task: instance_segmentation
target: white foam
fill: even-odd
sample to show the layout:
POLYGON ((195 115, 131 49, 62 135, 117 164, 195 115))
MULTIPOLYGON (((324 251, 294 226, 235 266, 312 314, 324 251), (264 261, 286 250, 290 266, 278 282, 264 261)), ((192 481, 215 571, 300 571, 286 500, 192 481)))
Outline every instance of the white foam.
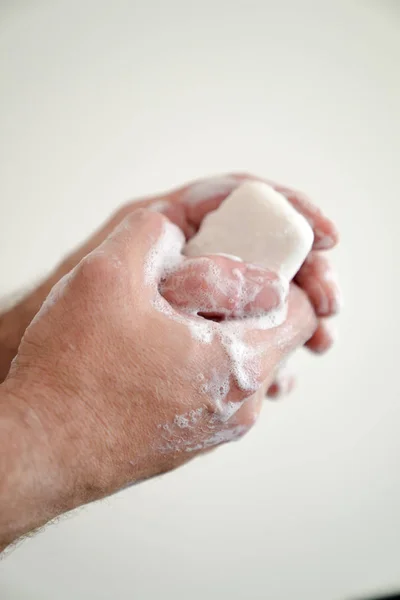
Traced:
MULTIPOLYGON (((243 318, 248 310, 249 304, 253 302, 266 286, 266 280, 261 274, 259 268, 254 267, 254 274, 250 265, 244 273, 238 268, 234 268, 229 276, 223 274, 222 270, 210 257, 201 257, 194 260, 186 260, 184 264, 180 265, 174 276, 161 285, 160 289, 162 294, 173 293, 178 300, 181 310, 191 315, 209 313, 237 318, 243 318), (197 285, 196 289, 187 285, 195 276, 198 284, 202 279, 207 285, 197 285)), ((271 280, 268 285, 275 288, 280 303, 277 308, 280 309, 285 305, 288 294, 289 283, 283 278, 278 278, 275 280, 271 280)), ((271 326, 275 326, 274 309, 270 313, 271 326)), ((260 309, 259 317, 266 313, 260 309)), ((257 316, 254 309, 253 315, 257 316)))
POLYGON ((174 419, 174 423, 178 428, 183 429, 191 428, 195 427, 203 415, 205 409, 201 407, 199 408, 180 415, 176 415, 174 419))
POLYGON ((145 280, 148 285, 158 282, 161 278, 166 276, 184 260, 181 253, 185 240, 183 232, 175 225, 169 221, 165 220, 162 233, 155 244, 147 255, 144 267, 145 280))
POLYGON ((245 343, 236 330, 229 330, 220 336, 221 342, 230 359, 230 367, 232 375, 237 385, 242 391, 250 393, 257 391, 261 383, 260 377, 261 373, 260 354, 257 349, 245 343))
POLYGON ((244 425, 237 425, 230 428, 222 429, 216 432, 205 440, 194 446, 189 446, 185 448, 185 452, 192 452, 204 450, 226 443, 238 440, 248 431, 248 427, 244 425))
POLYGON ((207 396, 214 407, 215 412, 219 417, 220 421, 225 422, 240 408, 241 402, 231 403, 227 400, 231 386, 231 381, 235 381, 236 385, 248 396, 257 391, 261 383, 261 359, 265 351, 264 345, 256 346, 246 343, 245 338, 249 331, 267 330, 282 324, 286 319, 287 306, 285 302, 268 313, 261 316, 217 323, 207 320, 192 313, 182 314, 176 311, 165 299, 158 295, 152 303, 156 308, 177 322, 187 327, 193 339, 203 344, 219 343, 226 353, 226 358, 217 369, 212 369, 206 376, 203 372, 199 381, 199 391, 207 396))
POLYGON ((216 422, 223 423, 229 421, 234 414, 240 409, 244 402, 245 401, 225 401, 223 406, 221 412, 218 414, 213 415, 213 421, 216 422))
MULTIPOLYGON (((198 312, 215 308, 215 312, 221 312, 221 307, 215 304, 212 290, 216 290, 227 297, 236 299, 236 317, 243 317, 246 306, 256 298, 265 284, 264 278, 260 276, 258 282, 256 273, 252 274, 251 280, 247 280, 239 268, 233 269, 231 278, 224 277, 219 266, 209 258, 196 259, 196 270, 192 269, 194 262, 183 258, 181 252, 184 241, 183 233, 173 224, 166 222, 161 236, 149 252, 145 262, 145 275, 147 284, 153 285, 169 275, 175 275, 166 282, 184 297, 185 291, 185 278, 199 272, 199 263, 203 269, 202 276, 207 282, 206 291, 199 286, 198 297, 188 309, 175 309, 157 290, 153 299, 153 307, 172 320, 186 327, 195 341, 204 344, 217 343, 224 352, 219 365, 207 373, 202 372, 198 382, 199 393, 206 395, 213 407, 215 417, 219 423, 228 421, 240 407, 242 402, 230 402, 229 397, 232 381, 248 396, 257 391, 261 383, 261 359, 265 350, 263 345, 256 346, 246 341, 246 335, 253 330, 265 330, 280 325, 286 318, 287 305, 286 300, 288 283, 284 280, 274 282, 282 302, 271 311, 249 318, 238 318, 217 323, 198 316, 198 312)), ((168 442, 172 449, 182 444, 181 437, 177 432, 191 427, 194 423, 194 417, 186 414, 176 416, 173 430, 167 424, 165 432, 175 440, 168 442)), ((189 289, 190 300, 194 300, 189 289)))
POLYGON ((214 407, 218 415, 224 415, 226 406, 225 400, 230 390, 230 373, 229 369, 218 369, 214 367, 208 377, 200 387, 200 391, 207 396, 207 398, 211 400, 214 407))

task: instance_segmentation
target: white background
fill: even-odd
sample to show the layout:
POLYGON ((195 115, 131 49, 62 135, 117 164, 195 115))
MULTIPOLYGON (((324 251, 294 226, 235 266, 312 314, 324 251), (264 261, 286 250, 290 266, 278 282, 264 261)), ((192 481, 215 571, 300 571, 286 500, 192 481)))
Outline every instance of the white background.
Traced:
POLYGON ((331 355, 319 359, 302 352, 297 362, 302 375, 296 393, 282 404, 267 404, 260 423, 243 442, 229 446, 172 474, 137 487, 73 515, 21 545, 0 563, 0 595, 3 600, 126 600, 130 599, 219 600, 343 600, 400 586, 399 366, 399 270, 398 266, 400 123, 400 5, 396 0, 353 2, 238 0, 92 0, 3 0, 0 5, 0 295, 31 284, 129 197, 161 190, 196 176, 237 169, 251 171, 306 190, 340 226, 343 241, 333 256, 343 283, 346 305, 338 324, 341 338, 331 355))

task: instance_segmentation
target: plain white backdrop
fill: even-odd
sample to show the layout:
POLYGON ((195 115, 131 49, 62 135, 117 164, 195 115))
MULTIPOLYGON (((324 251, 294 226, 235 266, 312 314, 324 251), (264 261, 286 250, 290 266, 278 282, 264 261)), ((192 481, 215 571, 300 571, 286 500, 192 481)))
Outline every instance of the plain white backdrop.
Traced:
POLYGON ((303 351, 295 360, 301 376, 296 392, 281 404, 267 403, 260 423, 244 441, 227 447, 172 474, 137 487, 82 510, 23 543, 0 563, 0 597, 4 600, 153 600, 161 598, 179 600, 343 600, 400 586, 400 475, 399 294, 400 24, 400 5, 394 1, 357 1, 184 0, 2 0, 0 10, 0 296, 31 285, 127 199, 167 188, 193 177, 233 170, 248 170, 303 189, 339 224, 343 240, 334 255, 347 302, 338 323, 339 341, 328 357, 315 358, 303 351))

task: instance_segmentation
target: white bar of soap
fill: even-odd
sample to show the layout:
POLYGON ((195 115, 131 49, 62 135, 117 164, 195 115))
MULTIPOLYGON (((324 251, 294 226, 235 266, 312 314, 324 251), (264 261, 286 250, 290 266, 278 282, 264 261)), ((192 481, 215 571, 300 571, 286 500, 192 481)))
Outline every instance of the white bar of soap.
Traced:
POLYGON ((248 181, 242 184, 228 196, 218 209, 206 216, 199 231, 185 247, 185 255, 190 256, 221 253, 237 256, 245 261, 261 265, 281 274, 290 280, 294 277, 310 251, 313 243, 313 231, 306 220, 288 201, 285 197, 265 183, 248 181))

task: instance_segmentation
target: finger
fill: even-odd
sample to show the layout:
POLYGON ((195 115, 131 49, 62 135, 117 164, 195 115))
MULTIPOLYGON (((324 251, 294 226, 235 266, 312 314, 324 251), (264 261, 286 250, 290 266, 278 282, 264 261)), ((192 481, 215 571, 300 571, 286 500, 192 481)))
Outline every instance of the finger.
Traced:
POLYGON ((268 321, 263 329, 264 322, 262 318, 250 320, 248 326, 246 322, 242 325, 248 329, 247 335, 249 339, 265 343, 269 347, 276 348, 280 357, 279 363, 297 348, 302 346, 305 342, 311 338, 317 328, 318 322, 315 312, 306 294, 296 284, 291 284, 288 299, 288 306, 286 316, 277 327, 268 327, 268 321))
POLYGON ((234 415, 228 422, 230 426, 239 426, 242 430, 242 435, 245 435, 258 421, 262 408, 265 395, 264 389, 260 388, 256 393, 246 400, 234 415))
POLYGON ((306 347, 310 349, 313 353, 321 354, 329 350, 333 345, 337 337, 336 333, 336 329, 333 322, 321 319, 316 330, 312 337, 310 338, 306 344, 306 347))
POLYGON ((115 217, 119 221, 136 208, 146 208, 155 212, 160 212, 166 215, 169 219, 183 230, 187 238, 191 237, 197 230, 205 215, 218 207, 225 198, 239 185, 239 181, 232 176, 214 177, 195 181, 164 194, 143 199, 132 202, 122 208, 115 217))
POLYGON ((295 385, 295 376, 289 369, 285 364, 284 366, 279 368, 275 376, 275 380, 274 381, 267 391, 267 396, 272 399, 278 399, 284 396, 289 394, 293 389, 295 385))
POLYGON ((333 248, 338 242, 339 236, 337 228, 331 220, 326 217, 318 207, 314 205, 304 193, 280 185, 273 182, 269 182, 274 189, 284 195, 296 210, 304 216, 312 228, 314 233, 314 239, 313 248, 316 250, 325 250, 333 248))
POLYGON ((227 320, 218 323, 193 315, 184 315, 178 320, 177 327, 188 327, 189 339, 182 334, 182 350, 189 361, 193 361, 193 367, 198 370, 198 377, 192 382, 202 402, 206 403, 214 414, 216 419, 224 423, 228 422, 248 398, 262 389, 262 397, 267 387, 272 383, 277 367, 296 347, 301 346, 310 338, 316 328, 316 319, 314 311, 305 294, 296 286, 292 284, 289 296, 289 304, 287 316, 280 326, 271 328, 273 321, 265 317, 227 320))
POLYGON ((256 423, 259 417, 262 408, 263 400, 263 395, 260 390, 247 399, 238 409, 233 416, 222 424, 214 421, 214 427, 217 423, 217 429, 210 439, 204 443, 202 453, 209 452, 212 448, 229 442, 238 441, 249 432, 256 423))
POLYGON ((169 303, 190 314, 197 314, 209 319, 218 320, 247 317, 265 314, 282 306, 286 301, 288 290, 287 283, 272 271, 229 258, 221 255, 215 255, 187 259, 160 285, 160 292, 169 303))
POLYGON ((314 232, 314 241, 313 248, 316 250, 324 250, 332 248, 337 244, 339 238, 337 229, 333 222, 325 216, 319 208, 302 192, 282 185, 273 181, 259 178, 252 175, 244 174, 237 174, 233 176, 242 181, 252 179, 261 180, 268 184, 281 194, 285 196, 295 209, 306 218, 314 232))
POLYGON ((231 362, 230 369, 239 394, 234 400, 242 399, 256 392, 261 385, 268 386, 272 384, 277 367, 297 348, 302 346, 313 334, 317 326, 317 320, 313 309, 307 297, 301 289, 292 284, 290 289, 287 316, 281 320, 281 325, 273 326, 268 316, 259 318, 219 323, 222 333, 221 342, 231 362))
POLYGON ((197 230, 205 216, 210 212, 216 210, 232 191, 237 188, 240 183, 238 179, 230 175, 225 175, 198 180, 183 187, 175 191, 173 195, 173 201, 182 204, 185 208, 186 216, 189 223, 197 230))
POLYGON ((295 278, 296 283, 303 289, 308 296, 318 316, 326 317, 334 315, 339 312, 341 304, 341 292, 336 279, 335 273, 329 260, 325 255, 313 251, 306 260, 295 278))

